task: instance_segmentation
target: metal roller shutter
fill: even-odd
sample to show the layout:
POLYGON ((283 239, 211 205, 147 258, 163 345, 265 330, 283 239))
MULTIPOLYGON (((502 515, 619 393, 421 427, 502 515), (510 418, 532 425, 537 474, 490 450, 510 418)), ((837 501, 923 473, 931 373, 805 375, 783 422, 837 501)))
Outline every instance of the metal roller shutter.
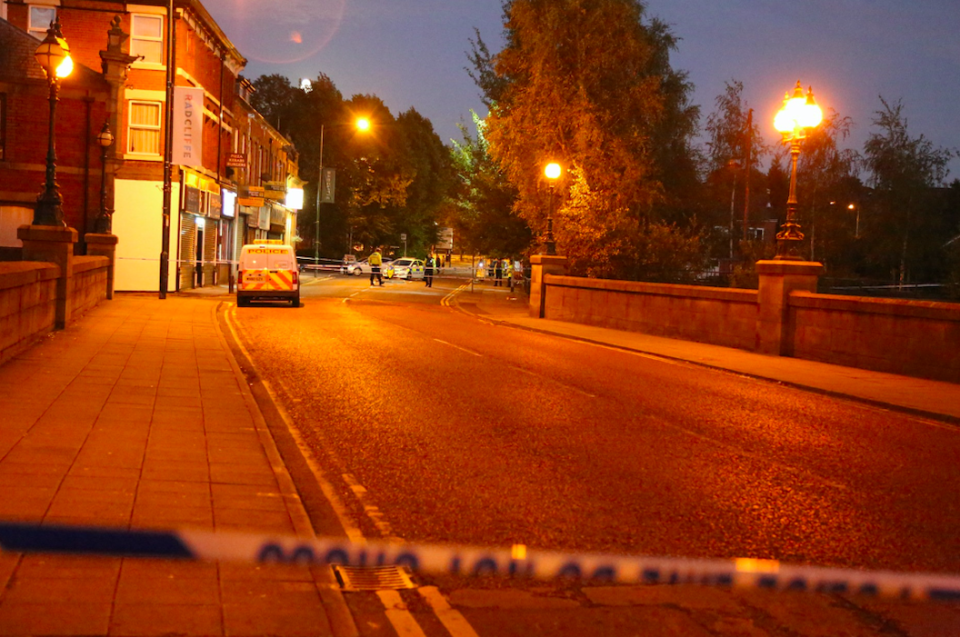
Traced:
POLYGON ((181 213, 180 217, 180 246, 178 258, 180 289, 191 289, 195 287, 195 270, 197 229, 194 215, 181 213))

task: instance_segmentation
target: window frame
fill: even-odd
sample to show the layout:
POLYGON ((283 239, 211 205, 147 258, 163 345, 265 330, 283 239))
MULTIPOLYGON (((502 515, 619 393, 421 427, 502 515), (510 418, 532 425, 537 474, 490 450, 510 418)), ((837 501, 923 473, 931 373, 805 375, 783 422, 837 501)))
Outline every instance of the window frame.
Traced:
POLYGON ((48 10, 53 11, 53 20, 56 20, 58 12, 58 7, 54 5, 40 4, 28 4, 28 11, 27 32, 32 36, 42 41, 45 37, 50 25, 50 21, 40 27, 33 24, 34 9, 41 10, 48 10))
POLYGON ((130 24, 130 55, 140 55, 135 46, 137 42, 160 42, 160 56, 159 60, 152 60, 145 58, 137 60, 137 64, 160 65, 164 65, 166 52, 164 44, 165 24, 165 16, 157 14, 147 13, 131 13, 130 24), (159 37, 140 35, 136 34, 136 27, 138 18, 151 19, 160 21, 160 33, 159 37))
POLYGON ((127 135, 126 154, 138 157, 149 157, 153 158, 161 156, 162 146, 163 101, 144 99, 129 99, 127 102, 127 135), (158 142, 157 144, 158 152, 148 152, 133 150, 131 146, 133 142, 133 130, 145 131, 143 130, 156 131, 158 142), (135 104, 156 106, 157 110, 157 125, 134 124, 132 118, 135 104))

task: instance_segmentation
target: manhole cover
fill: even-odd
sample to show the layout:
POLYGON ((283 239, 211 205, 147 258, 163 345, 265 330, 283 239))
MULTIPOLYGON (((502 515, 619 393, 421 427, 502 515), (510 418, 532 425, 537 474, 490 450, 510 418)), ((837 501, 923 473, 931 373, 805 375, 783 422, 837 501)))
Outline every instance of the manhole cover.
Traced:
POLYGON ((349 591, 365 591, 411 589, 415 587, 409 573, 404 567, 398 566, 370 567, 353 567, 334 565, 333 570, 342 590, 349 591))

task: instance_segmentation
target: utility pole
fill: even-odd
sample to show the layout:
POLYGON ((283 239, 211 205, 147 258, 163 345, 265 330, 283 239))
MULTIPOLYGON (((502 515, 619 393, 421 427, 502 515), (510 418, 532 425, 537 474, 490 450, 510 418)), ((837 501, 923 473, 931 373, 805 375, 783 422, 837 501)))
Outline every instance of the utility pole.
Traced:
POLYGON ((750 178, 752 147, 752 120, 753 110, 751 107, 747 114, 744 145, 745 149, 744 163, 745 175, 745 191, 742 234, 744 243, 748 240, 748 232, 750 196, 750 178))
POLYGON ((175 17, 174 0, 169 0, 167 12, 166 83, 165 122, 164 169, 161 249, 159 280, 159 299, 166 299, 169 282, 169 262, 172 186, 173 132, 173 114, 174 86, 176 69, 175 44, 175 30, 174 23, 175 17))

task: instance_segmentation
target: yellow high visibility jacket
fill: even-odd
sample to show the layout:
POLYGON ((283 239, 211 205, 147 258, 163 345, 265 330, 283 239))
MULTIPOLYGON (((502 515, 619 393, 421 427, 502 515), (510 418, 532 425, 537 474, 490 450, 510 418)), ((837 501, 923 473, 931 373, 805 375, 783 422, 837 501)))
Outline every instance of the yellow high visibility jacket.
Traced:
POLYGON ((382 258, 380 252, 375 252, 370 255, 368 262, 371 267, 375 266, 380 266, 382 263, 382 258))

